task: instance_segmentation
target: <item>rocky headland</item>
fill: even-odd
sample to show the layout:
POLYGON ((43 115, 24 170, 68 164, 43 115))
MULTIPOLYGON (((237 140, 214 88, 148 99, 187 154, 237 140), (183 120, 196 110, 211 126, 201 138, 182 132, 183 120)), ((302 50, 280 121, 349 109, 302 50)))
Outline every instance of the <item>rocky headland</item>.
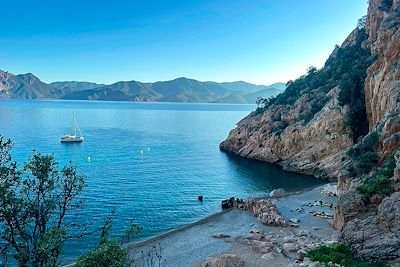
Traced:
POLYGON ((228 137, 220 146, 221 150, 248 158, 279 164, 286 170, 302 173, 325 179, 338 181, 339 198, 335 211, 336 240, 352 247, 361 257, 369 259, 391 260, 400 258, 400 152, 395 152, 400 149, 400 0, 370 0, 367 16, 361 19, 357 27, 340 46, 336 47, 322 69, 310 68, 307 74, 294 81, 288 82, 286 91, 273 99, 264 99, 260 104, 258 109, 240 121, 228 137))

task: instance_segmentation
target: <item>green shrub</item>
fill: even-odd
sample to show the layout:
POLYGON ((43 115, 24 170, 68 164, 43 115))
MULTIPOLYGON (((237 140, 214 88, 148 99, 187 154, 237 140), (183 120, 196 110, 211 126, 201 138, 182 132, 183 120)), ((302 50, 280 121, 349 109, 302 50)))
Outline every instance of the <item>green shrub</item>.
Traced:
POLYGON ((393 155, 386 162, 383 168, 376 170, 371 176, 364 180, 364 182, 356 189, 361 193, 367 198, 368 198, 376 194, 383 196, 389 195, 391 192, 390 183, 390 179, 393 175, 396 164, 393 155))
POLYGON ((128 227, 124 235, 120 241, 112 240, 111 241, 110 236, 112 225, 112 221, 115 216, 115 212, 112 211, 105 223, 102 229, 99 245, 95 250, 87 252, 87 253, 79 257, 75 267, 119 267, 132 266, 133 260, 129 258, 128 252, 128 248, 124 248, 123 244, 128 242, 136 236, 143 228, 132 221, 128 227))
POLYGON ((366 261, 359 259, 354 256, 354 253, 351 248, 343 244, 335 244, 330 246, 322 246, 316 249, 310 251, 307 256, 313 261, 318 261, 322 263, 327 264, 330 262, 343 266, 348 267, 380 267, 386 266, 385 264, 377 263, 370 261, 366 261))
POLYGON ((357 161, 354 165, 354 167, 355 169, 358 174, 364 174, 368 173, 377 165, 379 161, 379 157, 377 153, 374 151, 368 151, 366 152, 365 152, 359 156, 357 161))
POLYGON ((83 256, 79 257, 78 261, 76 265, 78 267, 121 267, 128 266, 129 263, 127 259, 128 250, 123 247, 119 242, 113 241, 108 240, 102 244, 95 250, 83 255, 83 256))
POLYGON ((364 138, 361 142, 350 148, 347 154, 352 160, 352 164, 347 168, 347 170, 351 176, 363 175, 368 173, 377 165, 379 161, 379 157, 376 150, 378 143, 379 137, 376 132, 372 132, 364 138))

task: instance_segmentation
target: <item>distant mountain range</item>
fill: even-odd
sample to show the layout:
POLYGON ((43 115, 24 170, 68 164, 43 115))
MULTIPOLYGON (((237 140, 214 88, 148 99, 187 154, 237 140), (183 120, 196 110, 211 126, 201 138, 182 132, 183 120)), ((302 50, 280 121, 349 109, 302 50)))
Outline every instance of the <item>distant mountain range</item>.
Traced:
POLYGON ((255 103, 256 97, 261 97, 266 98, 277 94, 281 92, 285 89, 285 84, 281 83, 276 83, 269 86, 252 84, 241 81, 235 82, 225 82, 221 83, 213 82, 201 82, 193 79, 183 78, 179 78, 169 81, 162 81, 151 83, 144 83, 136 81, 123 81, 108 85, 85 82, 69 81, 46 84, 34 75, 30 73, 15 75, 8 72, 0 71, 0 99, 55 99, 88 100, 125 101, 159 102, 224 103, 255 103))

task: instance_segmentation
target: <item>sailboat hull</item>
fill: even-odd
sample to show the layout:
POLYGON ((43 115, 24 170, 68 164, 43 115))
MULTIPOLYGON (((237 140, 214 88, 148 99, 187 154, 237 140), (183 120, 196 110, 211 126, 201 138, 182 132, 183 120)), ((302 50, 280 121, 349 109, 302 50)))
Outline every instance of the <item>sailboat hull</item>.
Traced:
POLYGON ((62 138, 61 139, 60 143, 79 143, 83 142, 83 137, 70 136, 66 136, 62 138))
POLYGON ((62 140, 59 142, 64 143, 80 143, 84 141, 81 139, 77 139, 75 140, 62 140))

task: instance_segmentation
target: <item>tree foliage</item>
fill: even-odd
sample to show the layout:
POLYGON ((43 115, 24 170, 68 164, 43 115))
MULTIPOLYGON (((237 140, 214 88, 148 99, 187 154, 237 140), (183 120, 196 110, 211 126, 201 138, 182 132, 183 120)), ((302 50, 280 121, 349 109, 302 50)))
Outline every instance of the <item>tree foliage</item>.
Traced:
POLYGON ((74 212, 82 207, 79 197, 84 187, 84 177, 78 173, 75 166, 71 164, 64 167, 59 171, 57 163, 52 155, 43 155, 37 152, 20 168, 16 162, 12 160, 10 152, 13 145, 11 140, 6 140, 0 136, 0 233, 4 262, 8 261, 7 256, 11 254, 20 266, 58 266, 64 242, 78 233, 79 229, 73 227, 67 216, 73 216, 74 212))

